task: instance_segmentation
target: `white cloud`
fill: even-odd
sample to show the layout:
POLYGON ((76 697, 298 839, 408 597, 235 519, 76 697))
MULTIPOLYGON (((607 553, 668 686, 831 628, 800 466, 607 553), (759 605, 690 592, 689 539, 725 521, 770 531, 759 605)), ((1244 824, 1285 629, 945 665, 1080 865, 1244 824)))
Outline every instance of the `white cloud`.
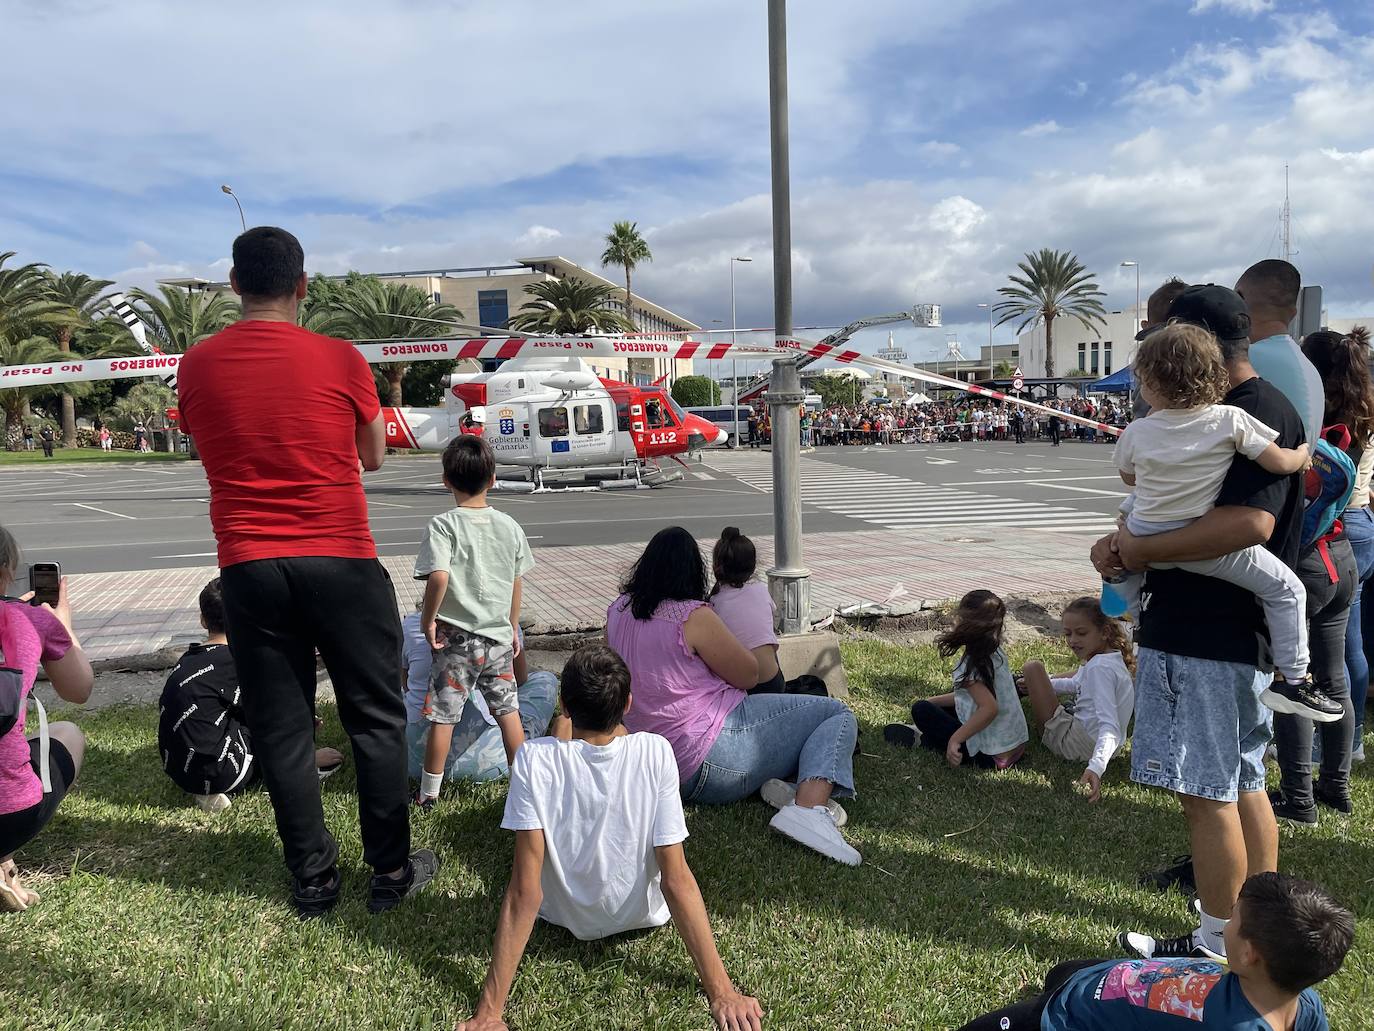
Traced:
POLYGON ((528 247, 538 248, 558 239, 563 235, 559 230, 543 225, 532 225, 515 241, 516 245, 523 248, 528 247))
POLYGON ((1236 14, 1253 17, 1273 9, 1274 4, 1273 0, 1196 0, 1190 12, 1195 15, 1211 10, 1223 10, 1236 14))
POLYGON ((1058 133, 1063 129, 1056 120, 1051 119, 1036 123, 1021 130, 1020 136, 1034 138, 1058 133))

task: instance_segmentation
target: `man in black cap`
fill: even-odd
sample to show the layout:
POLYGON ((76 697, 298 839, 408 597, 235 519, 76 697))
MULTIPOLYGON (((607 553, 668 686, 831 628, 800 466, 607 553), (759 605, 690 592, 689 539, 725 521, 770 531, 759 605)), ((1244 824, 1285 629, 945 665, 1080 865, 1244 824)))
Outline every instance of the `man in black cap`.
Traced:
MULTIPOLYGON (((1250 592, 1221 581, 1178 569, 1147 571, 1142 594, 1132 780, 1176 792, 1187 820, 1192 844, 1192 869, 1201 905, 1201 927, 1191 934, 1168 940, 1128 931, 1120 935, 1123 948, 1145 958, 1225 955, 1224 929, 1247 874, 1277 869, 1277 825, 1265 788, 1264 751, 1271 738, 1271 714, 1259 697, 1271 685, 1260 643, 1264 630, 1263 614, 1250 592)), ((1296 567, 1302 520, 1301 475, 1279 476, 1264 471, 1257 463, 1237 455, 1212 511, 1180 530, 1138 539, 1125 531, 1100 539, 1091 552, 1094 564, 1105 577, 1159 563, 1212 559, 1259 543, 1296 567)), ((1304 442, 1303 424, 1292 404, 1277 389, 1258 377, 1248 358, 1250 318, 1243 298, 1226 287, 1204 285, 1185 288, 1169 306, 1166 320, 1200 324, 1218 337, 1231 386, 1224 403, 1239 407, 1279 432, 1277 444, 1291 449, 1304 442)))

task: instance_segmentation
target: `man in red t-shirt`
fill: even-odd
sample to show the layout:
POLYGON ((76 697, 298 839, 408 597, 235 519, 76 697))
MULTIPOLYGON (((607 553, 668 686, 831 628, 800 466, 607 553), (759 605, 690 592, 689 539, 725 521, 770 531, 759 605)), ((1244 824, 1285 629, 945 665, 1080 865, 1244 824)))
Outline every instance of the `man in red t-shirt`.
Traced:
POLYGON ((302 249, 295 237, 280 228, 257 227, 234 240, 231 286, 242 299, 242 320, 191 348, 177 368, 181 428, 195 439, 210 486, 210 515, 217 541, 229 640, 239 674, 247 722, 275 812, 287 864, 295 879, 294 902, 302 918, 321 916, 338 901, 338 846, 324 825, 313 737, 316 649, 326 665, 355 758, 364 859, 374 868, 369 910, 389 909, 433 879, 439 861, 429 849, 410 853, 404 705, 397 671, 401 666, 401 634, 394 591, 371 538, 360 471, 380 468, 384 454, 384 430, 372 372, 352 344, 299 329, 296 314, 307 288, 302 249))

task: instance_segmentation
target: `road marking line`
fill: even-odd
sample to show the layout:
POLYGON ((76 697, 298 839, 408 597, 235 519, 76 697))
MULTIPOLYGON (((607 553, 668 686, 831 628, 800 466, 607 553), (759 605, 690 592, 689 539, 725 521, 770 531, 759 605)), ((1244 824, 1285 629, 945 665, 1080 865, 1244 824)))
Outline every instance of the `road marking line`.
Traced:
POLYGON ((394 507, 406 509, 412 508, 413 506, 406 505, 395 503, 384 502, 368 498, 368 505, 377 505, 387 507, 394 507))
POLYGON ((217 552, 208 552, 204 553, 190 553, 153 556, 154 559, 202 558, 205 557, 217 557, 217 552))
POLYGON ((1037 481, 1033 481, 1027 485, 1043 486, 1048 489, 1064 490, 1111 497, 1128 497, 1130 492, 1120 491, 1113 491, 1075 486, 1067 484, 1051 483, 1044 483, 1037 481))
POLYGON ((137 521, 137 517, 127 515, 83 503, 63 503, 73 507, 77 507, 96 512, 132 521, 137 521))

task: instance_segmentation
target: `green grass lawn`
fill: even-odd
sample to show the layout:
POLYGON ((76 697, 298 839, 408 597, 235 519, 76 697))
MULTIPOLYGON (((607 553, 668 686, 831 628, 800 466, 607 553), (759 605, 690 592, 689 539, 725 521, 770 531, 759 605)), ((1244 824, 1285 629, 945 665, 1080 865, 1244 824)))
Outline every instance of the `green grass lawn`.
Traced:
POLYGON ((40 448, 32 452, 24 451, 0 451, 0 465, 29 465, 56 464, 60 462, 104 463, 146 461, 187 461, 189 456, 180 453, 154 452, 141 453, 130 450, 115 450, 106 452, 98 448, 56 448, 54 458, 47 459, 40 448))
MULTIPOLYGON (((1081 771, 1034 745, 1024 766, 1000 776, 948 769, 935 754, 898 752, 880 741, 883 723, 902 717, 914 697, 944 689, 948 669, 929 647, 911 650, 866 640, 843 649, 864 736, 848 835, 866 860, 857 870, 830 863, 766 831, 771 810, 758 800, 723 809, 689 809, 687 854, 703 889, 726 966, 741 987, 760 996, 773 1029, 949 1028, 1014 997, 1059 960, 1112 954, 1114 933, 1126 926, 1180 934, 1190 927, 1186 900, 1136 889, 1135 874, 1186 850, 1182 820, 1172 799, 1128 784, 1120 757, 1109 770, 1103 802, 1090 808, 1070 788, 1081 771)), ((268 799, 253 793, 216 818, 200 813, 162 776, 155 751, 155 710, 140 706, 79 717, 92 742, 80 784, 48 831, 18 857, 44 902, 26 914, 0 918, 0 1027, 33 1029, 447 1028, 467 1013, 480 985, 512 853, 512 835, 499 830, 505 788, 462 786, 414 828, 415 842, 436 848, 445 864, 433 889, 388 915, 368 916, 351 771, 346 769, 325 785, 326 814, 342 848, 345 900, 329 920, 302 925, 293 918, 268 799)), ((590 945, 540 924, 516 982, 507 1018, 516 1029, 702 1029, 711 1023, 687 953, 671 927, 590 945)), ((1356 817, 1323 816, 1319 827, 1282 831, 1282 868, 1322 882, 1360 916, 1358 940, 1342 974, 1322 988, 1334 1029, 1374 1028, 1371 891, 1374 874, 1374 785, 1367 766, 1355 776, 1356 817)), ((1066 654, 1048 644, 1013 647, 1014 665, 1036 656, 1066 667, 1066 654)), ((332 708, 321 742, 345 742, 332 708)))

